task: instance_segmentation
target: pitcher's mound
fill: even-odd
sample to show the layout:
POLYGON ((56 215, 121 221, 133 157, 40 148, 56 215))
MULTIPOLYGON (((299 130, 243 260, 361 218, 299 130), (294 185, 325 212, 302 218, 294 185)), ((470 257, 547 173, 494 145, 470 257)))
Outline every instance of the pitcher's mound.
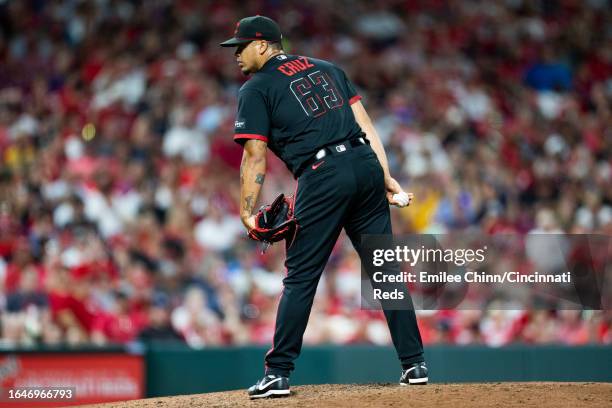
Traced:
POLYGON ((400 386, 396 384, 336 385, 313 385, 292 387, 292 393, 290 397, 270 399, 249 400, 244 390, 148 399, 116 403, 96 405, 97 408, 166 408, 183 407, 187 408, 202 407, 334 407, 430 407, 451 408, 474 407, 535 407, 539 408, 582 407, 612 407, 612 383, 531 383, 439 384, 432 384, 424 386, 400 386))

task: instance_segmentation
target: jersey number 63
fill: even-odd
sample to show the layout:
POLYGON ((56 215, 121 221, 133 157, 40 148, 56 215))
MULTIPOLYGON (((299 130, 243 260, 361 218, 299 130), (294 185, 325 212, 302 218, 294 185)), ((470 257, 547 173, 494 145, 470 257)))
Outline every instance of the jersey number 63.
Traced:
POLYGON ((318 117, 326 113, 330 109, 335 109, 343 105, 344 101, 327 74, 320 71, 316 71, 308 75, 295 80, 291 82, 290 88, 296 98, 307 116, 314 117, 318 117))

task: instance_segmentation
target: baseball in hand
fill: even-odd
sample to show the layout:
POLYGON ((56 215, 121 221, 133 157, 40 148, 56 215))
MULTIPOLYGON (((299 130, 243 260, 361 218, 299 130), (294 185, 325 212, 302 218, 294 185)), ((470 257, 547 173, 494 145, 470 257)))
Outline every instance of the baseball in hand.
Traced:
POLYGON ((398 203, 397 206, 401 208, 407 206, 409 203, 409 197, 407 193, 403 191, 402 192, 394 194, 392 197, 394 201, 398 203))

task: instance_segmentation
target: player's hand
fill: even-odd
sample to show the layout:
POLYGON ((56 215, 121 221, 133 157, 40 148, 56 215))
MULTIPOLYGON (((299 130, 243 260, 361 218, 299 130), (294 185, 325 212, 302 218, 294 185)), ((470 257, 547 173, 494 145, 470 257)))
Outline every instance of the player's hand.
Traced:
POLYGON ((388 177, 385 181, 385 186, 387 193, 386 192, 387 199, 390 205, 394 205, 401 208, 402 207, 409 206, 414 196, 413 193, 404 192, 398 182, 392 177, 388 177), (405 194, 403 198, 394 195, 405 194))
POLYGON ((242 221, 247 230, 250 231, 256 227, 255 219, 255 215, 250 215, 250 216, 243 218, 241 218, 242 221))

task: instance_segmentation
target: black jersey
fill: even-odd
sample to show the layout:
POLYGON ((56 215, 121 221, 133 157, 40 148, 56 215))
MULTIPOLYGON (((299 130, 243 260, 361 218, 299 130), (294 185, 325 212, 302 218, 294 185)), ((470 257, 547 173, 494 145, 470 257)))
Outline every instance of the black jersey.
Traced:
POLYGON ((361 130, 355 119, 350 105, 361 99, 343 71, 330 62, 302 56, 280 54, 268 60, 263 67, 240 88, 234 140, 243 145, 248 139, 257 139, 267 142, 268 147, 283 161, 294 175, 300 170, 303 164, 307 161, 323 146, 356 138, 360 135, 361 130))

